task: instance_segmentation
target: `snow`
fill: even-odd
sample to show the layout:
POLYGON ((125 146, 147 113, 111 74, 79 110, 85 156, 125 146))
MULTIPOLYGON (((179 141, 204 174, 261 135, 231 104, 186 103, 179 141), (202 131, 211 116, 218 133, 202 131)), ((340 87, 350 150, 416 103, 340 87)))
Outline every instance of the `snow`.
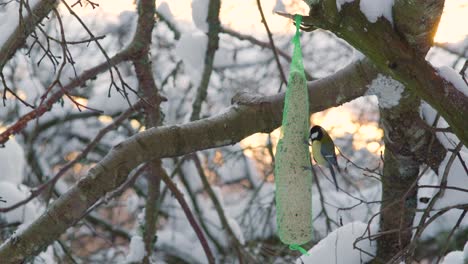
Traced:
MULTIPOLYGON (((2 48, 5 43, 10 37, 18 26, 19 20, 19 4, 15 1, 8 1, 9 3, 2 7, 2 12, 0 12, 0 16, 2 16, 2 22, 0 25, 0 32, 2 32, 0 35, 0 48, 2 48)), ((32 10, 39 1, 37 0, 29 0, 28 3, 32 10)), ((28 17, 28 11, 23 6, 23 16, 24 18, 28 17)), ((3 5, 4 0, 1 4, 3 5)))
POLYGON ((451 252, 446 255, 441 263, 442 264, 464 264, 468 263, 468 241, 467 241, 464 246, 463 251, 453 251, 451 252))
POLYGON ((193 0, 191 4, 192 10, 192 18, 193 22, 198 29, 204 32, 208 32, 208 27, 207 18, 208 12, 209 0, 193 0))
POLYGON ((126 258, 126 262, 128 263, 137 262, 141 262, 145 256, 146 254, 145 246, 143 240, 141 236, 132 236, 130 244, 129 253, 126 258))
MULTIPOLYGON (((109 96, 109 84, 108 79, 105 78, 99 77, 93 90, 93 94, 88 102, 88 106, 98 109, 105 112, 102 114, 111 115, 123 111, 129 107, 127 99, 121 93, 117 92, 116 88, 114 86, 111 88, 110 97, 109 96)), ((125 81, 132 89, 137 90, 137 81, 134 76, 122 76, 125 81)), ((128 100, 129 100, 131 104, 135 104, 138 99, 137 95, 133 92, 126 88, 128 100)), ((122 92, 121 84, 114 71, 114 76, 115 80, 122 92)))
POLYGON ((216 198, 222 206, 223 204, 224 206, 224 201, 222 193, 220 187, 216 186, 211 186, 213 192, 216 198))
MULTIPOLYGON (((392 9, 394 4, 394 0, 360 0, 360 10, 366 17, 369 22, 373 23, 377 22, 378 18, 383 16, 385 18, 393 25, 392 9)), ((339 13, 343 4, 352 2, 355 0, 336 0, 336 5, 339 13)))
POLYGON ((437 69, 438 73, 442 78, 451 83, 452 83, 455 88, 461 92, 466 96, 468 96, 468 86, 462 78, 461 75, 456 72, 453 68, 446 66, 442 66, 437 69))
MULTIPOLYGON (((441 163, 439 167, 439 176, 442 177, 448 168, 449 170, 447 181, 447 186, 462 187, 466 187, 468 183, 468 178, 465 172, 462 164, 458 158, 455 158, 450 168, 447 167, 447 164, 453 153, 449 151, 444 159, 441 163)), ((435 208, 441 208, 459 204, 464 202, 462 201, 468 201, 468 193, 462 191, 456 190, 446 189, 444 196, 439 199, 435 205, 435 208)), ((465 151, 460 151, 461 160, 468 161, 468 153, 465 151)))
MULTIPOLYGON (((456 209, 452 209, 436 219, 433 223, 428 226, 424 232, 422 238, 430 237, 434 236, 443 231, 450 230, 453 226, 463 211, 456 209)), ((459 158, 455 158, 451 166, 447 176, 447 186, 462 187, 467 186, 468 180, 462 164, 459 158)), ((468 195, 466 192, 450 189, 446 189, 444 195, 438 199, 434 205, 434 209, 439 209, 459 204, 468 200, 468 195)), ((433 185, 437 186, 441 184, 441 179, 447 168, 447 163, 454 152, 448 151, 444 159, 441 163, 437 172, 439 176, 436 176, 434 172, 430 172, 429 175, 424 175, 418 184, 421 185, 433 185)), ((448 150, 453 150, 459 142, 458 138, 453 133, 436 132, 437 138, 444 147, 448 150)), ((421 114, 423 119, 431 126, 437 113, 431 106, 424 102, 421 105, 421 114)), ((417 196, 431 198, 440 190, 436 188, 422 188, 419 195, 417 196)), ((466 161, 468 158, 468 149, 463 146, 459 154, 461 158, 466 161)), ((435 127, 441 128, 448 127, 447 122, 441 117, 435 127)), ((460 224, 460 228, 468 227, 468 219, 465 217, 460 224)), ((418 212, 415 217, 415 224, 419 223, 422 213, 418 212)), ((418 209, 423 210, 427 207, 427 204, 419 202, 418 209)))
POLYGON ((4 148, 0 148, 0 169, 1 173, 0 177, 0 181, 7 181, 11 183, 18 184, 22 183, 23 179, 23 171, 26 164, 24 156, 24 152, 22 148, 14 138, 12 138, 8 141, 7 141, 4 148))
MULTIPOLYGON (((320 183, 326 201, 324 205, 329 217, 337 222, 343 222, 343 224, 351 223, 357 220, 366 223, 370 220, 370 216, 378 212, 380 208, 380 204, 372 204, 366 205, 362 204, 349 210, 337 210, 337 208, 344 208, 353 205, 359 204, 359 201, 343 192, 337 193, 334 188, 334 185, 331 179, 327 180, 323 179, 320 183)), ((350 192, 351 195, 366 201, 376 201, 381 199, 381 184, 377 184, 373 186, 365 189, 360 192, 350 192)), ((319 218, 322 209, 319 192, 316 186, 314 186, 312 191, 313 195, 312 206, 313 219, 319 218)), ((313 235, 323 236, 327 235, 326 230, 327 230, 326 223, 323 218, 314 222, 314 228, 317 232, 313 235)), ((373 219, 373 224, 378 222, 378 219, 373 219)))
MULTIPOLYGON (((358 222, 352 222, 341 227, 331 233, 308 251, 309 256, 303 256, 296 260, 296 264, 329 263, 341 264, 356 263, 364 263, 373 259, 365 253, 361 252, 361 250, 375 256, 376 250, 376 242, 374 241, 370 242, 367 238, 356 243, 356 248, 354 248, 353 243, 359 238, 363 236, 368 236, 366 229, 368 225, 366 223, 358 222)), ((377 229, 375 225, 371 225, 371 234, 373 234, 377 229)))
POLYGON ((387 77, 381 74, 378 74, 377 78, 373 80, 371 84, 367 86, 368 88, 367 95, 376 95, 378 99, 379 106, 382 108, 390 108, 396 106, 401 98, 401 94, 404 90, 404 86, 399 82, 395 80, 390 77, 387 77))
POLYGON ((227 217, 227 221, 235 237, 237 238, 241 245, 244 245, 245 243, 245 239, 243 235, 242 230, 239 224, 235 219, 231 217, 227 217))
POLYGON ((445 256, 442 262, 442 264, 464 264, 463 256, 463 252, 461 251, 453 251, 451 252, 445 256))
POLYGON ((237 181, 247 178, 251 180, 255 187, 262 181, 256 170, 254 161, 250 158, 242 153, 241 145, 237 144, 232 146, 223 147, 221 151, 223 158, 223 162, 217 166, 213 168, 225 184, 226 183, 237 181))
POLYGON ((158 230, 158 240, 156 244, 156 250, 161 249, 162 251, 173 252, 173 254, 184 260, 188 263, 206 263, 206 256, 202 247, 197 237, 193 233, 193 229, 188 230, 184 232, 169 229, 158 230))
MULTIPOLYGON (((453 186, 458 187, 463 186, 467 186, 468 182, 464 168, 459 158, 455 158, 448 173, 447 180, 447 186, 453 186)), ((462 191, 447 189, 443 197, 440 198, 435 205, 435 209, 458 204, 462 201, 468 201, 468 193, 462 191)), ((448 150, 453 150, 460 141, 453 133, 436 132, 436 136, 443 146, 448 150)), ((436 114, 436 112, 431 106, 424 102, 421 104, 421 110, 424 120, 431 126, 433 122, 436 114)), ((435 184, 439 186, 442 175, 446 172, 448 162, 453 153, 454 152, 448 151, 444 159, 441 163, 438 172, 439 178, 435 184)), ((464 145, 459 153, 462 160, 468 160, 468 150, 464 145)), ((442 118, 440 118, 436 126, 439 128, 449 127, 448 123, 442 118)), ((438 190, 434 189, 434 195, 438 190)))
POLYGON ((181 59, 186 67, 186 69, 191 77, 192 83, 197 84, 197 86, 201 79, 201 74, 203 69, 202 65, 204 65, 205 56, 208 40, 207 35, 200 31, 193 31, 191 32, 186 32, 182 34, 180 39, 176 45, 176 52, 177 56, 181 59))
POLYGON ((366 56, 358 50, 356 49, 354 49, 353 52, 353 57, 352 62, 358 61, 362 60, 366 58, 366 56))
MULTIPOLYGON (((468 36, 465 36, 464 38, 458 41, 454 42, 450 41, 450 42, 443 41, 445 46, 450 50, 459 54, 464 54, 462 55, 467 56, 468 54, 468 36)), ((439 31, 441 25, 439 23, 439 31)), ((457 33, 456 31, 453 33, 457 33)), ((449 33, 451 32, 446 32, 449 33)))
MULTIPOLYGON (((210 232, 220 244, 220 245, 227 249, 231 244, 230 243, 231 239, 227 231, 221 228, 223 227, 218 214, 209 198, 203 198, 199 200, 199 205, 202 205, 202 214, 205 219, 210 219, 207 227, 210 232)), ((241 244, 245 243, 245 239, 243 235, 242 230, 239 224, 233 216, 231 218, 232 212, 228 209, 222 204, 221 204, 227 221, 230 227, 234 234, 241 244)))
POLYGON ((276 11, 287 12, 286 10, 286 6, 284 5, 283 0, 276 0, 276 4, 275 5, 271 11, 271 12, 275 13, 276 11))
POLYGON ((341 11, 341 6, 346 3, 350 3, 354 1, 355 0, 336 0, 336 3, 338 12, 341 11))
POLYGON ((54 249, 52 245, 48 247, 47 248, 47 249, 39 254, 38 256, 33 259, 35 260, 29 263, 36 264, 52 264, 57 263, 55 260, 54 253, 54 249))
POLYGON ((157 8, 157 11, 166 19, 171 22, 175 22, 174 19, 174 17, 169 6, 167 2, 163 1, 157 8))
POLYGON ((126 203, 127 209, 129 213, 133 214, 134 213, 138 210, 139 202, 139 196, 134 193, 133 193, 127 198, 126 203))
POLYGON ((361 0, 360 3, 360 8, 361 12, 365 15, 369 22, 374 23, 378 20, 378 18, 382 16, 385 17, 393 26, 392 9, 392 8, 394 4, 394 0, 361 0))
POLYGON ((284 3, 283 4, 283 0, 276 0, 276 3, 272 11, 274 13, 275 11, 279 11, 286 12, 286 7, 284 3))
MULTIPOLYGON (((24 185, 20 184, 16 184, 9 182, 4 181, 0 181, 0 195, 7 203, 1 202, 0 205, 2 208, 10 206, 22 200, 26 199, 29 195, 29 188, 24 185)), ((19 222, 22 223, 27 223, 31 222, 38 216, 39 212, 39 207, 35 201, 5 213, 0 214, 1 218, 9 223, 19 222)))
MULTIPOLYGON (((437 112, 430 105, 423 101, 421 104, 420 109, 420 113, 422 117, 422 119, 426 121, 427 124, 432 126, 434 122, 437 112)), ((453 149, 459 141, 457 137, 454 134, 450 133, 436 132, 437 138, 438 138, 442 145, 444 145, 446 149, 453 149)), ((441 128, 446 128, 449 126, 447 122, 443 118, 439 118, 439 120, 437 124, 436 123, 436 127, 441 128)), ((463 147, 462 150, 466 149, 467 148, 463 147)))
POLYGON ((468 240, 465 244, 464 249, 463 247, 463 252, 465 261, 468 261, 468 240))

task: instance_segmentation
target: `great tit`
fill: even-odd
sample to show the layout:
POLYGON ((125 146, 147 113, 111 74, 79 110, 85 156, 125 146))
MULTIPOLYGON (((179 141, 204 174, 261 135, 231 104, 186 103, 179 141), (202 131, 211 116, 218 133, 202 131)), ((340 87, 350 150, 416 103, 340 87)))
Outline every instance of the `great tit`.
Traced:
POLYGON ((316 125, 310 129, 309 139, 312 143, 312 152, 314 160, 320 165, 326 166, 330 169, 337 191, 339 190, 337 182, 335 173, 333 167, 334 165, 338 170, 340 170, 338 166, 337 159, 335 152, 335 146, 333 141, 326 131, 320 126, 316 125))

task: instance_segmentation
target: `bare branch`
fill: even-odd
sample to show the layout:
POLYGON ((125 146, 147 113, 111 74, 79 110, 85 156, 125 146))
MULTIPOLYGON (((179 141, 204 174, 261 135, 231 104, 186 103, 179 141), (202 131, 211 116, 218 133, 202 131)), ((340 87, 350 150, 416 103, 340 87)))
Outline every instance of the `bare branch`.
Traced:
POLYGON ((257 6, 259 10, 262 20, 263 25, 264 24, 266 30, 270 45, 271 45, 274 56, 278 69, 279 73, 280 71, 280 76, 283 83, 287 84, 287 80, 285 74, 278 56, 277 50, 275 45, 274 42, 272 34, 270 30, 267 22, 264 15, 260 0, 257 0, 257 6))
POLYGON ((21 18, 21 25, 19 22, 11 36, 9 36, 7 41, 0 47, 0 72, 2 72, 5 65, 12 56, 16 53, 18 49, 24 46, 26 39, 34 30, 36 25, 39 23, 50 13, 57 3, 57 1, 53 0, 40 0, 32 9, 32 13, 28 14, 25 18, 21 18))
POLYGON ((339 37, 344 39, 372 60, 381 72, 403 83, 406 87, 428 103, 442 115, 457 136, 464 144, 468 146, 468 131, 466 127, 466 116, 468 116, 468 97, 455 88, 453 84, 443 79, 425 58, 397 34, 390 23, 385 19, 381 19, 375 23, 370 23, 360 10, 358 1, 343 5, 340 13, 336 8, 336 0, 323 0, 321 4, 311 6, 310 16, 304 17, 302 22, 306 26, 314 26, 332 31, 339 37))
POLYGON ((202 76, 197 92, 196 97, 193 103, 192 108, 192 113, 190 119, 191 121, 198 120, 200 115, 202 102, 206 99, 209 82, 212 73, 215 54, 218 48, 219 40, 218 34, 220 30, 219 12, 221 5, 220 0, 210 0, 209 2, 207 19, 208 27, 208 43, 206 49, 203 72, 202 76))
MULTIPOLYGON (((124 183, 130 171, 139 164, 156 158, 180 156, 198 150, 223 146, 235 143, 247 136, 257 132, 270 132, 281 124, 281 112, 284 100, 284 93, 276 95, 262 98, 240 95, 233 99, 237 104, 233 105, 222 114, 209 118, 180 125, 152 128, 142 132, 115 146, 105 158, 89 171, 87 176, 83 178, 65 194, 53 203, 47 212, 36 220, 20 234, 14 236, 7 242, 0 246, 0 259, 7 259, 13 262, 21 261, 27 256, 34 254, 42 247, 50 243, 60 236, 63 232, 82 218, 89 207, 104 195, 124 183), (44 230, 44 226, 51 227, 44 230)), ((310 86, 310 93, 316 95, 310 97, 311 112, 319 111, 348 101, 362 95, 367 89, 366 85, 378 75, 374 68, 366 61, 359 61, 343 69, 332 76, 312 82, 310 86)))

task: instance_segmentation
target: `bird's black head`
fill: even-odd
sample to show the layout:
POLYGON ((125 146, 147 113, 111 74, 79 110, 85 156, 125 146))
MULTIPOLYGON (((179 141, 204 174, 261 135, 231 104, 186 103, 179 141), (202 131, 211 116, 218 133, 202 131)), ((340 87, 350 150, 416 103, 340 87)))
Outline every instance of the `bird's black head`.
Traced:
POLYGON ((316 125, 317 126, 314 126, 310 129, 309 138, 312 142, 315 140, 321 140, 323 136, 323 130, 320 126, 316 125))

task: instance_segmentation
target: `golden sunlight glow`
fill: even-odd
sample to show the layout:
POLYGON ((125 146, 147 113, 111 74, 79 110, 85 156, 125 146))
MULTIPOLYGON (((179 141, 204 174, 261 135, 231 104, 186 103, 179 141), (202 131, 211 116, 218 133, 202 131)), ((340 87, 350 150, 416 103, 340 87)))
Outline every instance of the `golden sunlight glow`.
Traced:
MULTIPOLYGON (((88 99, 82 97, 76 96, 71 96, 71 98, 79 104, 83 106, 87 106, 88 102, 88 99)), ((78 109, 78 106, 74 103, 76 102, 72 102, 73 107, 78 109)))
MULTIPOLYGON (((325 111, 314 114, 311 118, 311 125, 318 124, 328 131, 332 138, 337 138, 342 137, 348 134, 352 135, 353 141, 353 148, 357 150, 365 148, 370 152, 376 154, 380 154, 384 149, 383 143, 381 143, 383 135, 383 130, 379 128, 377 122, 370 122, 362 124, 358 115, 354 113, 345 107, 335 107, 325 111)), ((266 147, 268 138, 268 134, 260 133, 256 133, 244 139, 239 143, 244 150, 244 154, 249 157, 254 159, 262 156, 264 162, 270 161, 270 156, 266 147)), ((272 148, 274 155, 276 152, 276 147, 280 134, 280 129, 278 128, 271 133, 272 148)), ((338 155, 339 151, 335 150, 338 155)))
POLYGON ((318 113, 312 115, 311 124, 319 124, 326 130, 334 137, 343 137, 346 133, 353 134, 358 130, 359 124, 354 120, 356 119, 349 110, 336 107, 328 109, 330 110, 318 113))
POLYGON ((131 127, 134 129, 139 129, 141 125, 140 122, 134 119, 133 118, 130 122, 131 127))
POLYGON ((76 174, 80 173, 83 169, 83 165, 79 163, 77 163, 73 165, 73 170, 75 174, 76 174))
POLYGON ((69 153, 65 156, 65 160, 70 161, 76 159, 80 153, 81 152, 75 151, 73 151, 69 153))
POLYGON ((353 147, 356 149, 367 148, 368 151, 372 153, 378 153, 381 146, 379 142, 383 136, 383 130, 378 127, 376 123, 365 124, 360 126, 358 130, 353 136, 353 147))
POLYGON ((445 3, 443 14, 440 21, 436 35, 434 41, 443 43, 446 42, 450 42, 454 43, 462 40, 468 36, 468 0, 446 0, 445 3))
MULTIPOLYGON (((269 134, 261 133, 256 133, 246 138, 244 138, 241 142, 240 140, 240 145, 244 150, 244 154, 249 157, 252 158, 254 157, 254 153, 261 149, 263 153, 264 151, 265 156, 269 156, 268 151, 265 147, 267 145, 268 135, 269 134)), ((281 129, 279 128, 277 129, 276 129, 270 133, 272 145, 272 150, 274 155, 276 152, 276 145, 279 138, 281 129)))
MULTIPOLYGON (((27 99, 27 96, 25 92, 21 90, 17 90, 16 92, 15 90, 15 93, 20 99, 25 100, 27 99)), ((12 94, 10 92, 6 92, 5 97, 8 99, 15 99, 16 97, 12 94)))
POLYGON ((335 107, 328 110, 314 114, 311 119, 311 124, 318 124, 324 128, 330 134, 332 138, 337 138, 345 136, 347 134, 353 135, 353 148, 357 150, 365 148, 372 153, 379 153, 382 148, 380 142, 383 136, 383 130, 379 128, 376 122, 361 124, 358 116, 348 109, 344 107, 335 107))
POLYGON ((131 121, 130 119, 130 124, 132 128, 139 131, 140 132, 146 130, 146 127, 141 124, 138 120, 134 119, 132 119, 131 121))
POLYGON ((110 124, 113 120, 111 116, 105 115, 100 115, 98 118, 99 121, 104 124, 110 124))
MULTIPOLYGON (((83 0, 83 7, 78 4, 73 7, 75 12, 77 12, 79 15, 96 14, 96 12, 102 12, 108 14, 117 15, 124 11, 129 10, 135 10, 135 6, 134 1, 124 0, 102 0, 98 1, 93 1, 100 5, 94 8, 87 2, 83 0)), ((63 10, 67 10, 61 4, 59 8, 63 8, 63 10)))
POLYGON ((213 163, 219 166, 222 166, 224 163, 224 159, 221 151, 216 149, 215 154, 213 158, 213 163))
POLYGON ((370 152, 375 153, 380 149, 381 145, 377 142, 373 141, 373 142, 368 143, 366 147, 370 152))
MULTIPOLYGON (((260 20, 259 12, 256 4, 256 0, 226 0, 222 2, 220 14, 222 24, 233 29, 246 34, 265 34, 265 30, 263 25, 260 20)), ((468 0, 446 0, 442 17, 435 38, 435 42, 456 42, 464 39, 468 34, 468 20, 466 15, 468 12, 468 0)), ((81 15, 95 15, 99 13, 107 15, 108 19, 117 19, 120 13, 126 11, 134 11, 136 8, 134 1, 124 0, 101 0, 98 7, 94 9, 88 4, 84 4, 81 8, 78 4, 74 8, 75 12, 81 15)), ((275 7, 276 1, 262 1, 262 7, 270 29, 274 33, 278 33, 293 32, 292 22, 273 13, 275 7)), ((168 0, 164 1, 158 1, 158 5, 165 1, 168 4, 173 15, 178 22, 192 23, 192 19, 191 0, 168 0)), ((292 14, 296 13, 301 14, 307 14, 308 8, 304 1, 300 0, 283 0, 287 12, 292 14)), ((62 6, 59 7, 65 10, 62 6)))
POLYGON ((18 90, 16 93, 20 99, 21 98, 22 100, 26 100, 27 98, 27 96, 25 92, 21 90, 18 90))
MULTIPOLYGON (((260 14, 257 5, 256 0, 243 0, 241 5, 238 1, 223 1, 220 12, 221 20, 222 24, 246 34, 253 34, 257 33, 264 34, 266 33, 264 25, 261 23, 260 14)), ((262 9, 268 24, 270 30, 274 33, 278 33, 291 32, 292 28, 292 22, 285 18, 277 15, 273 12, 275 7, 276 1, 262 1, 262 9)), ((291 13, 307 14, 308 7, 303 1, 285 0, 283 2, 286 8, 286 12, 291 13), (292 4, 293 1, 296 4, 292 4)))

